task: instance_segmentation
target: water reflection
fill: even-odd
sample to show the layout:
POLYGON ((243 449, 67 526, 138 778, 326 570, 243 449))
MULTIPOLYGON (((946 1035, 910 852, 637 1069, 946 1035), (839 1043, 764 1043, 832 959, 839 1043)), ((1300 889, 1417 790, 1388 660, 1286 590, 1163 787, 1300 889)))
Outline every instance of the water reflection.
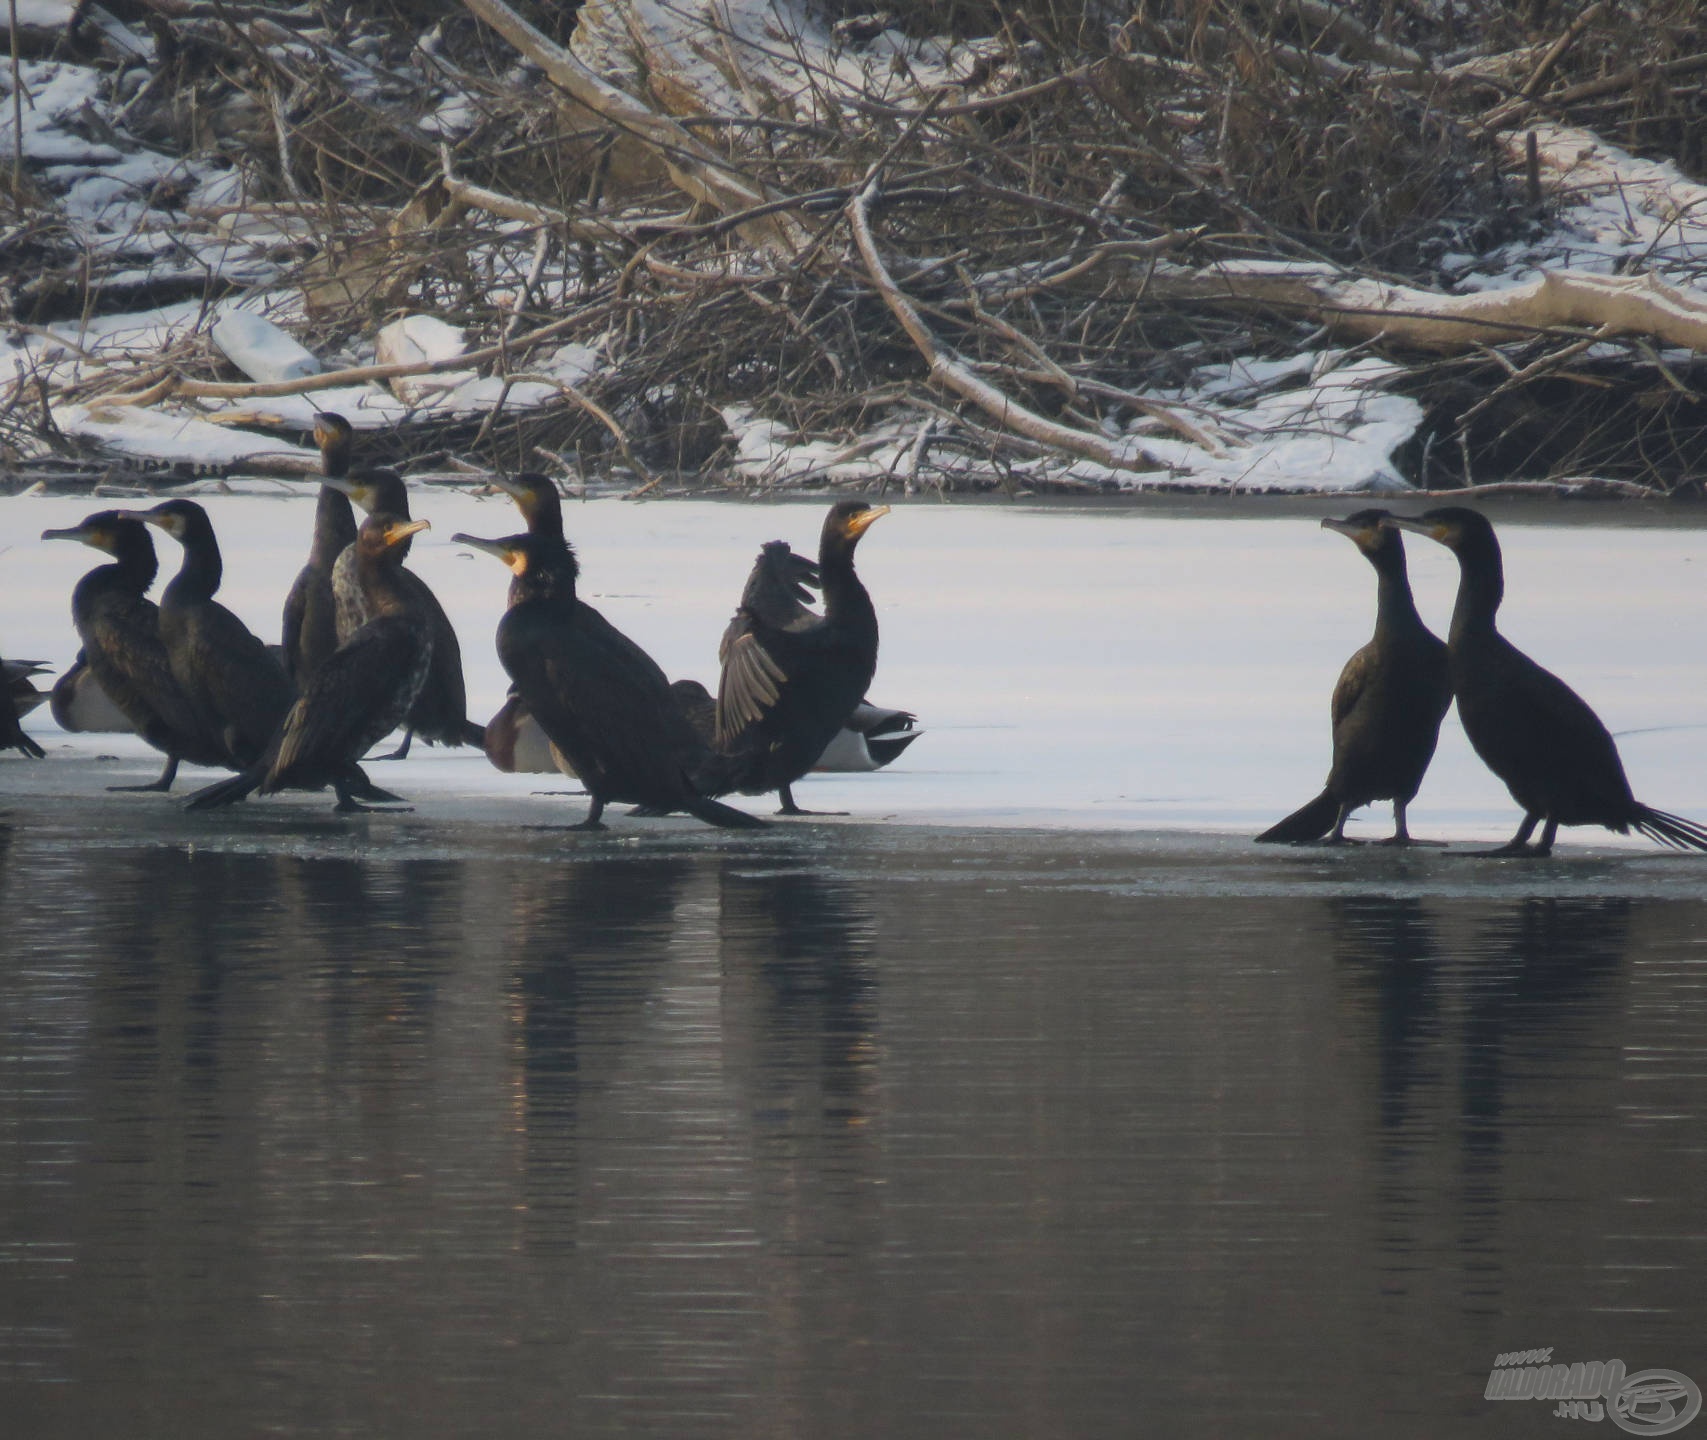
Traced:
POLYGON ((624 862, 512 867, 497 880, 503 941, 510 963, 510 1021, 518 1068, 515 1123, 520 1133, 527 1244, 540 1252, 573 1247, 581 1186, 577 1137, 582 1124, 581 1097, 586 1088, 600 1095, 620 1081, 623 1066, 641 1030, 645 1012, 665 983, 679 906, 694 869, 686 860, 665 859, 642 865, 624 862))
POLYGON ((1707 1025, 1697 1004, 1703 903, 1474 894, 1146 896, 1141 886, 1060 884, 1056 837, 954 855, 769 848, 514 850, 449 861, 407 852, 204 853, 178 845, 79 845, 0 823, 0 909, 11 954, 0 972, 0 1386, 18 1434, 505 1433, 868 1435, 1115 1433, 1141 1413, 1176 1433, 1431 1434, 1511 1423, 1480 1397, 1491 1355, 1534 1342, 1681 1368, 1699 1316, 1695 1274, 1674 1252, 1707 1176, 1697 1140, 1707 1025))
POLYGON ((1586 1254, 1605 1241, 1594 1230, 1617 1211, 1616 1164, 1604 1151, 1619 1125, 1620 1057, 1612 1024, 1626 976, 1634 906, 1630 899, 1529 897, 1501 904, 1473 900, 1367 896, 1329 901, 1336 967, 1352 1013, 1365 1028, 1376 1071, 1372 1095, 1378 1132, 1371 1194, 1380 1255, 1378 1332, 1395 1338, 1414 1322, 1415 1311, 1456 1312, 1464 1334, 1480 1336, 1480 1348, 1497 1353, 1517 1294, 1528 1294, 1535 1323, 1559 1346, 1575 1335, 1584 1346, 1605 1340, 1583 1316, 1581 1293, 1536 1282, 1547 1270, 1540 1257, 1579 1245, 1586 1254), (1535 1203, 1545 1196, 1545 1227, 1534 1226, 1535 1203))

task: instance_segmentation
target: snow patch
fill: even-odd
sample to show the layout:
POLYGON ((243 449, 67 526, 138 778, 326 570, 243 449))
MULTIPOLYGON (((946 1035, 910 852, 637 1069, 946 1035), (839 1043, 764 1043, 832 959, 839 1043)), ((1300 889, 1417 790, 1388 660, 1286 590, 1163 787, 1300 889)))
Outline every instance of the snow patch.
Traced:
POLYGON ((301 460, 306 468, 318 464, 317 453, 273 438, 217 425, 191 416, 134 406, 103 406, 94 404, 55 406, 54 419, 63 432, 98 442, 117 452, 138 457, 207 466, 221 466, 265 456, 271 458, 290 456, 301 460))

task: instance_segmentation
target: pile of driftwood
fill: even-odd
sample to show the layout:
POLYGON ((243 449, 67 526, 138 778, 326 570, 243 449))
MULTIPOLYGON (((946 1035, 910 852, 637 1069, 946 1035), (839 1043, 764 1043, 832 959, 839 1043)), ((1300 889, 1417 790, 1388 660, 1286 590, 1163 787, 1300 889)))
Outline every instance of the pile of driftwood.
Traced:
POLYGON ((408 464, 557 468, 634 487, 836 485, 1115 487, 1192 479, 1195 456, 1228 464, 1253 437, 1201 390, 1214 368, 1317 351, 1380 356, 1383 389, 1415 399, 1422 419, 1391 459, 1403 478, 1431 490, 1491 482, 1613 482, 1673 493, 1694 483, 1706 419, 1695 356, 1707 343, 1707 131, 1702 123, 1707 47, 1694 0, 1334 3, 1330 0, 1175 0, 1011 6, 943 0, 877 13, 818 0, 594 0, 522 10, 506 0, 396 0, 328 7, 207 0, 15 0, 0 237, 17 362, 0 395, 0 446, 16 482, 88 464, 93 442, 67 420, 146 407, 296 440, 316 396, 370 386, 390 396, 384 458, 408 464), (257 296, 316 362, 299 373, 244 368, 211 339, 220 304, 257 296), (104 318, 173 304, 193 312, 167 345, 113 353, 89 339, 104 318), (478 375, 480 403, 427 403, 421 380, 478 375), (432 316, 456 342, 411 350, 395 338, 401 317, 432 316), (552 361, 568 345, 598 358, 573 373, 552 361), (36 123, 73 82, 87 95, 36 123))

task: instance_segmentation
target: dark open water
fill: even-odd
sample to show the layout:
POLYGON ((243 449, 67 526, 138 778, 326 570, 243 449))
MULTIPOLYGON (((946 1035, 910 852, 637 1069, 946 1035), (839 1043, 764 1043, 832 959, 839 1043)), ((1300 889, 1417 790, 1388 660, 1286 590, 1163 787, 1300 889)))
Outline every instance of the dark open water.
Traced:
POLYGON ((0 1425, 7 1436, 1096 1436, 1576 1435, 1547 1405, 1481 1399, 1496 1352, 1549 1345, 1561 1361, 1615 1358, 1707 1379, 1707 1129, 1707 867, 1643 854, 1488 867, 1442 855, 1255 853, 1237 842, 819 827, 736 842, 672 827, 623 843, 497 830, 457 853, 442 822, 339 823, 257 808, 220 844, 156 843, 37 810, 0 823, 0 1425))

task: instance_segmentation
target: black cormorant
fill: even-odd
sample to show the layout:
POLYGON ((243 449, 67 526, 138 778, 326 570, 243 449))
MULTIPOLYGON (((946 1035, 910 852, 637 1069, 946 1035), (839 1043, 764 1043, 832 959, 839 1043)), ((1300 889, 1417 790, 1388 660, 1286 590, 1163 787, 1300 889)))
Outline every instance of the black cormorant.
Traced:
POLYGON ((356 543, 357 573, 370 619, 315 670, 267 752, 241 774, 197 792, 186 808, 205 809, 236 802, 255 790, 268 795, 284 789, 336 789, 339 812, 367 811, 352 795, 397 799, 372 789, 357 765, 365 751, 399 725, 429 673, 433 637, 431 621, 401 582, 401 561, 409 538, 429 525, 376 511, 361 524, 356 543))
POLYGON ((492 483, 515 502, 527 525, 528 533, 560 540, 564 539, 560 494, 551 479, 540 472, 523 472, 513 477, 496 476, 492 483))
MULTIPOLYGON (((89 570, 74 588, 71 601, 72 617, 82 643, 79 664, 136 733, 167 757, 161 775, 150 785, 109 787, 116 790, 168 791, 181 761, 225 769, 237 766, 223 731, 192 703, 175 674, 163 635, 159 608, 145 596, 158 571, 157 555, 147 525, 136 515, 109 509, 88 515, 75 527, 45 530, 41 538, 77 541, 111 556, 112 561, 89 570)), ((55 692, 56 709, 71 699, 79 671, 76 665, 55 692)))
POLYGON ((1496 614, 1504 594, 1501 552, 1492 524, 1479 512, 1463 507, 1442 507, 1413 518, 1391 517, 1382 523, 1426 535, 1453 550, 1460 565, 1460 581, 1448 638, 1449 668, 1460 719, 1475 751, 1505 784, 1525 815, 1515 835, 1505 846, 1480 854, 1548 856, 1560 825, 1600 825, 1622 834, 1632 829, 1674 848, 1707 850, 1707 827, 1645 806, 1633 797, 1613 738, 1589 706, 1562 681, 1510 644, 1496 629, 1496 614), (1538 822, 1544 826, 1539 842, 1528 841, 1538 822))
POLYGON ((1344 842, 1343 828, 1352 811, 1381 798, 1394 801, 1395 832, 1384 844, 1411 844, 1405 815, 1435 752, 1439 728, 1452 699, 1446 646, 1424 625, 1416 610, 1407 576, 1403 544, 1398 532, 1380 525, 1389 512, 1365 508, 1342 520, 1324 519, 1321 526, 1350 537, 1378 573, 1377 615, 1373 637, 1345 663, 1333 693, 1331 705, 1333 760, 1322 794, 1257 837, 1262 842, 1302 842, 1328 835, 1330 844, 1344 842))
POLYGON ((222 580, 223 564, 214 530, 204 509, 194 501, 174 498, 142 512, 118 512, 127 518, 147 521, 179 541, 184 550, 181 568, 164 589, 160 604, 160 630, 173 676, 190 705, 198 733, 218 739, 234 769, 251 765, 265 750, 296 697, 280 663, 238 617, 213 598, 222 580))
POLYGON ((751 827, 764 822, 705 796, 694 778, 710 754, 682 712, 662 671, 649 655, 575 595, 578 565, 570 546, 549 536, 530 534, 489 541, 459 534, 454 539, 502 559, 520 585, 497 629, 497 650, 521 703, 568 762, 591 796, 588 816, 576 829, 602 829, 601 815, 608 803, 629 802, 661 812, 682 811, 718 826, 751 827))
MULTIPOLYGON (((793 551, 787 542, 778 540, 763 545, 746 582, 737 614, 728 626, 720 646, 720 661, 726 660, 730 645, 754 622, 767 627, 796 630, 816 624, 820 617, 807 605, 820 585, 819 565, 793 551)), ((887 766, 921 735, 914 713, 877 706, 862 698, 810 768, 819 771, 868 772, 887 766)), ((694 681, 678 681, 675 687, 698 725, 701 713, 711 717, 709 734, 715 735, 715 702, 700 710, 690 703, 682 687, 691 686, 703 693, 694 681)))
POLYGON ((804 814, 792 797, 791 784, 808 772, 863 698, 876 669, 878 628, 874 606, 854 570, 854 550, 865 530, 889 510, 859 501, 844 501, 832 506, 821 531, 817 571, 824 598, 824 614, 817 617, 801 603, 799 593, 808 579, 803 558, 765 565, 766 549, 719 647, 722 664, 716 711, 715 792, 780 793, 782 814, 804 814), (749 603, 757 583, 759 604, 749 603))
MULTIPOLYGON (((430 619, 434 629, 430 672, 406 718, 404 738, 397 751, 380 759, 401 759, 407 756, 415 735, 434 744, 483 746, 484 729, 467 718, 466 690, 458 639, 450 620, 426 583, 410 570, 398 570, 398 582, 430 619)), ((363 511, 410 518, 407 490, 401 476, 391 469, 358 469, 339 476, 329 476, 326 483, 348 495, 363 511)), ((367 619, 356 574, 354 550, 347 547, 332 567, 339 642, 346 641, 367 619)), ((349 425, 340 416, 324 411, 316 419, 331 435, 335 453, 347 453, 349 425)), ((347 458, 339 468, 348 469, 347 458)))
MULTIPOLYGON (((356 540, 357 527, 349 497, 334 487, 323 483, 319 490, 309 557, 289 592, 283 609, 282 642, 284 668, 299 692, 316 667, 338 649, 336 605, 331 574, 338 557, 356 540)), ((322 455, 323 475, 342 478, 348 473, 350 441, 348 424, 329 412, 316 415, 314 435, 322 455)))
POLYGON ((45 671, 47 667, 41 662, 0 660, 0 750, 17 749, 26 757, 38 759, 46 756, 43 748, 22 730, 20 722, 22 716, 47 697, 31 683, 31 677, 45 671))

